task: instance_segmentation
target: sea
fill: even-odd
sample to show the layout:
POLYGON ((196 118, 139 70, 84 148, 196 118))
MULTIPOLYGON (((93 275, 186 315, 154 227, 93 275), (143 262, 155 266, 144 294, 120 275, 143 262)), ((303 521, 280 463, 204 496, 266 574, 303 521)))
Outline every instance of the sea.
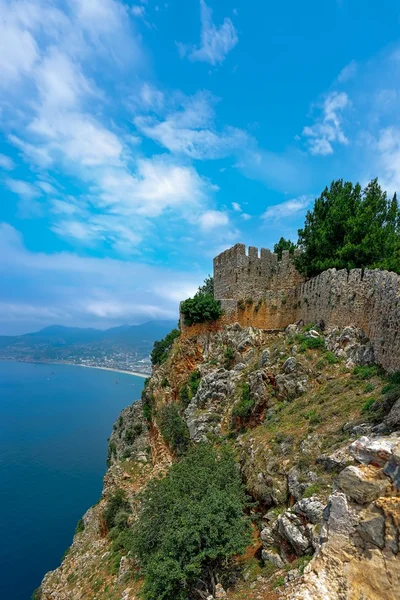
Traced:
POLYGON ((0 600, 29 600, 46 572, 58 566, 65 551, 71 544, 76 524, 88 508, 97 501, 101 494, 103 477, 106 470, 107 442, 114 422, 122 409, 140 397, 144 382, 144 378, 122 373, 67 365, 0 362, 0 600))

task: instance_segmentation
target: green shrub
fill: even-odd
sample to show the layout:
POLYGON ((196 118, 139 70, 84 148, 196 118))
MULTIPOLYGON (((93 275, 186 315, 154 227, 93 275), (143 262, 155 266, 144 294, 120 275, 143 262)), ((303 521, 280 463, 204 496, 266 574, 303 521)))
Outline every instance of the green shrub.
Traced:
POLYGON ((369 379, 377 375, 378 370, 376 366, 363 365, 359 365, 355 367, 353 371, 353 375, 358 379, 363 380, 369 379))
POLYGON ((118 489, 109 499, 105 508, 104 509, 102 514, 103 520, 109 532, 114 526, 120 525, 120 513, 126 514, 130 512, 130 506, 126 494, 124 490, 118 489))
POLYGON ((164 377, 161 382, 161 386, 164 388, 169 387, 169 382, 167 378, 165 377, 164 377))
POLYGON ((397 371, 389 375, 389 380, 391 384, 398 385, 400 384, 400 371, 397 371))
POLYGON ((83 532, 85 528, 84 522, 82 518, 77 522, 77 524, 75 530, 75 534, 77 534, 83 532))
POLYGON ((308 337, 303 334, 299 334, 295 336, 295 341, 301 345, 299 349, 302 353, 309 349, 317 349, 325 347, 325 339, 321 336, 315 338, 313 337, 308 337))
POLYGON ((107 466, 109 467, 111 465, 112 459, 113 458, 115 458, 117 454, 117 450, 115 442, 111 441, 108 446, 107 466))
POLYGON ((222 310, 219 301, 215 300, 211 294, 206 294, 198 293, 192 298, 190 298, 181 303, 181 312, 184 318, 185 324, 189 326, 194 324, 215 321, 222 315, 222 310))
POLYGON ((135 434, 134 433, 133 428, 130 428, 126 430, 124 438, 126 443, 129 445, 130 445, 134 442, 135 438, 135 434))
POLYGON ((224 365, 225 369, 231 369, 234 358, 234 353, 232 349, 233 348, 227 347, 225 351, 224 358, 224 365))
POLYGON ((246 307, 245 301, 243 300, 239 300, 237 304, 239 310, 244 311, 246 307))
POLYGON ((181 417, 179 413, 179 407, 175 404, 168 404, 161 409, 158 415, 158 421, 161 433, 167 444, 180 455, 184 454, 188 447, 190 439, 189 432, 186 424, 181 417))
POLYGON ((180 389, 179 394, 180 401, 183 407, 185 407, 185 408, 189 405, 191 398, 190 399, 189 389, 187 385, 183 385, 180 389))
POLYGON ((370 412, 373 408, 375 404, 376 399, 374 398, 369 398, 364 404, 362 408, 361 407, 361 412, 362 414, 366 414, 370 412))
POLYGON ((31 597, 31 600, 41 600, 42 598, 42 592, 40 587, 36 588, 38 589, 35 589, 31 597))
POLYGON ((328 364, 332 365, 337 363, 338 361, 338 359, 334 353, 330 351, 327 351, 324 355, 324 357, 328 363, 328 364))
POLYGON ((240 399, 234 407, 232 411, 232 416, 244 419, 248 418, 251 414, 254 408, 255 402, 251 395, 250 386, 247 382, 243 382, 241 389, 241 395, 240 399))
POLYGON ((371 383, 367 383, 364 388, 364 393, 370 393, 375 389, 375 385, 371 383))
POLYGON ((212 581, 220 580, 224 570, 230 572, 233 557, 243 552, 250 540, 250 524, 245 512, 247 504, 245 491, 232 453, 223 447, 218 454, 208 443, 195 446, 180 462, 174 464, 164 478, 152 480, 141 495, 138 518, 133 527, 133 539, 132 552, 145 577, 143 600, 185 600, 189 597, 206 597, 214 592, 212 581))
POLYGON ((143 416, 148 423, 150 423, 152 419, 152 408, 150 400, 150 398, 146 396, 143 400, 143 406, 142 410, 143 416))
POLYGON ((180 335, 180 331, 177 329, 173 329, 167 336, 160 341, 155 341, 153 347, 151 354, 151 359, 152 365, 159 365, 163 363, 168 357, 170 351, 174 342, 180 335))
POLYGON ((191 396, 191 398, 193 398, 197 392, 200 382, 201 378, 201 374, 198 370, 194 370, 191 374, 189 378, 189 382, 188 382, 190 390, 191 396))
POLYGON ((310 410, 305 416, 305 418, 309 421, 310 425, 316 425, 320 423, 321 422, 321 418, 315 410, 310 410))

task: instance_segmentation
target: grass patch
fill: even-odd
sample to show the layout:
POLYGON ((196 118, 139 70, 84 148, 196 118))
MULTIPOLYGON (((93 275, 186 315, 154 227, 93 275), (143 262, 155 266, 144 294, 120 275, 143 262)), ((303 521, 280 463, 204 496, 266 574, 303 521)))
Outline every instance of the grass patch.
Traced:
POLYGON ((372 366, 368 365, 359 365, 354 368, 353 372, 353 376, 358 379, 361 380, 365 380, 370 379, 378 374, 378 370, 377 366, 373 365, 372 366))

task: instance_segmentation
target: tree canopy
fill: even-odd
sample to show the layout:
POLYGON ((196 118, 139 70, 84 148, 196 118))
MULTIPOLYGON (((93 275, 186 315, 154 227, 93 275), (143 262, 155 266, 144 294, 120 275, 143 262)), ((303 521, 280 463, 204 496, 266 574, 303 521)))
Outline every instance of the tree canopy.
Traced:
POLYGON ((163 363, 167 358, 169 353, 176 338, 180 336, 180 332, 178 329, 174 329, 164 337, 162 340, 154 342, 153 349, 151 353, 151 361, 153 365, 159 365, 163 363))
POLYGON ((164 479, 152 480, 140 497, 139 515, 133 530, 133 553, 146 576, 143 592, 145 600, 185 600, 189 597, 206 598, 215 591, 216 573, 220 574, 229 563, 230 558, 243 551, 250 540, 250 525, 245 513, 247 502, 243 484, 231 451, 224 447, 217 451, 208 444, 200 444, 191 449, 183 459, 171 467, 164 479))
POLYGON ((187 325, 192 325, 198 323, 217 320, 221 316, 222 312, 220 302, 214 299, 213 295, 208 293, 198 292, 195 296, 184 301, 181 305, 181 312, 187 325))
POLYGON ((291 254, 293 254, 296 247, 296 244, 291 241, 290 239, 286 240, 285 238, 281 237, 278 243, 275 244, 274 247, 273 251, 278 255, 278 259, 281 260, 282 258, 282 252, 287 250, 291 254))
POLYGON ((360 268, 381 268, 400 272, 400 213, 396 193, 390 200, 380 186, 377 179, 373 179, 363 190, 358 183, 356 185, 342 180, 333 181, 315 201, 313 209, 307 213, 304 227, 299 230, 299 245, 303 252, 295 259, 297 270, 309 277, 314 276, 329 268, 345 269, 360 268))

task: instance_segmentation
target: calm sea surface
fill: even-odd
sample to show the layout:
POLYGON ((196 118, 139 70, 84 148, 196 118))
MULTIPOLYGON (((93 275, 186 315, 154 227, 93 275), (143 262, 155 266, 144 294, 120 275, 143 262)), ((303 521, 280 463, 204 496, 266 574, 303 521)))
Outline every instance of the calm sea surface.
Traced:
POLYGON ((28 600, 46 572, 57 567, 64 552, 71 543, 76 523, 90 505, 96 502, 101 493, 103 476, 106 468, 107 440, 120 410, 140 397, 144 379, 130 375, 64 365, 26 364, 0 361, 0 600, 28 600))

